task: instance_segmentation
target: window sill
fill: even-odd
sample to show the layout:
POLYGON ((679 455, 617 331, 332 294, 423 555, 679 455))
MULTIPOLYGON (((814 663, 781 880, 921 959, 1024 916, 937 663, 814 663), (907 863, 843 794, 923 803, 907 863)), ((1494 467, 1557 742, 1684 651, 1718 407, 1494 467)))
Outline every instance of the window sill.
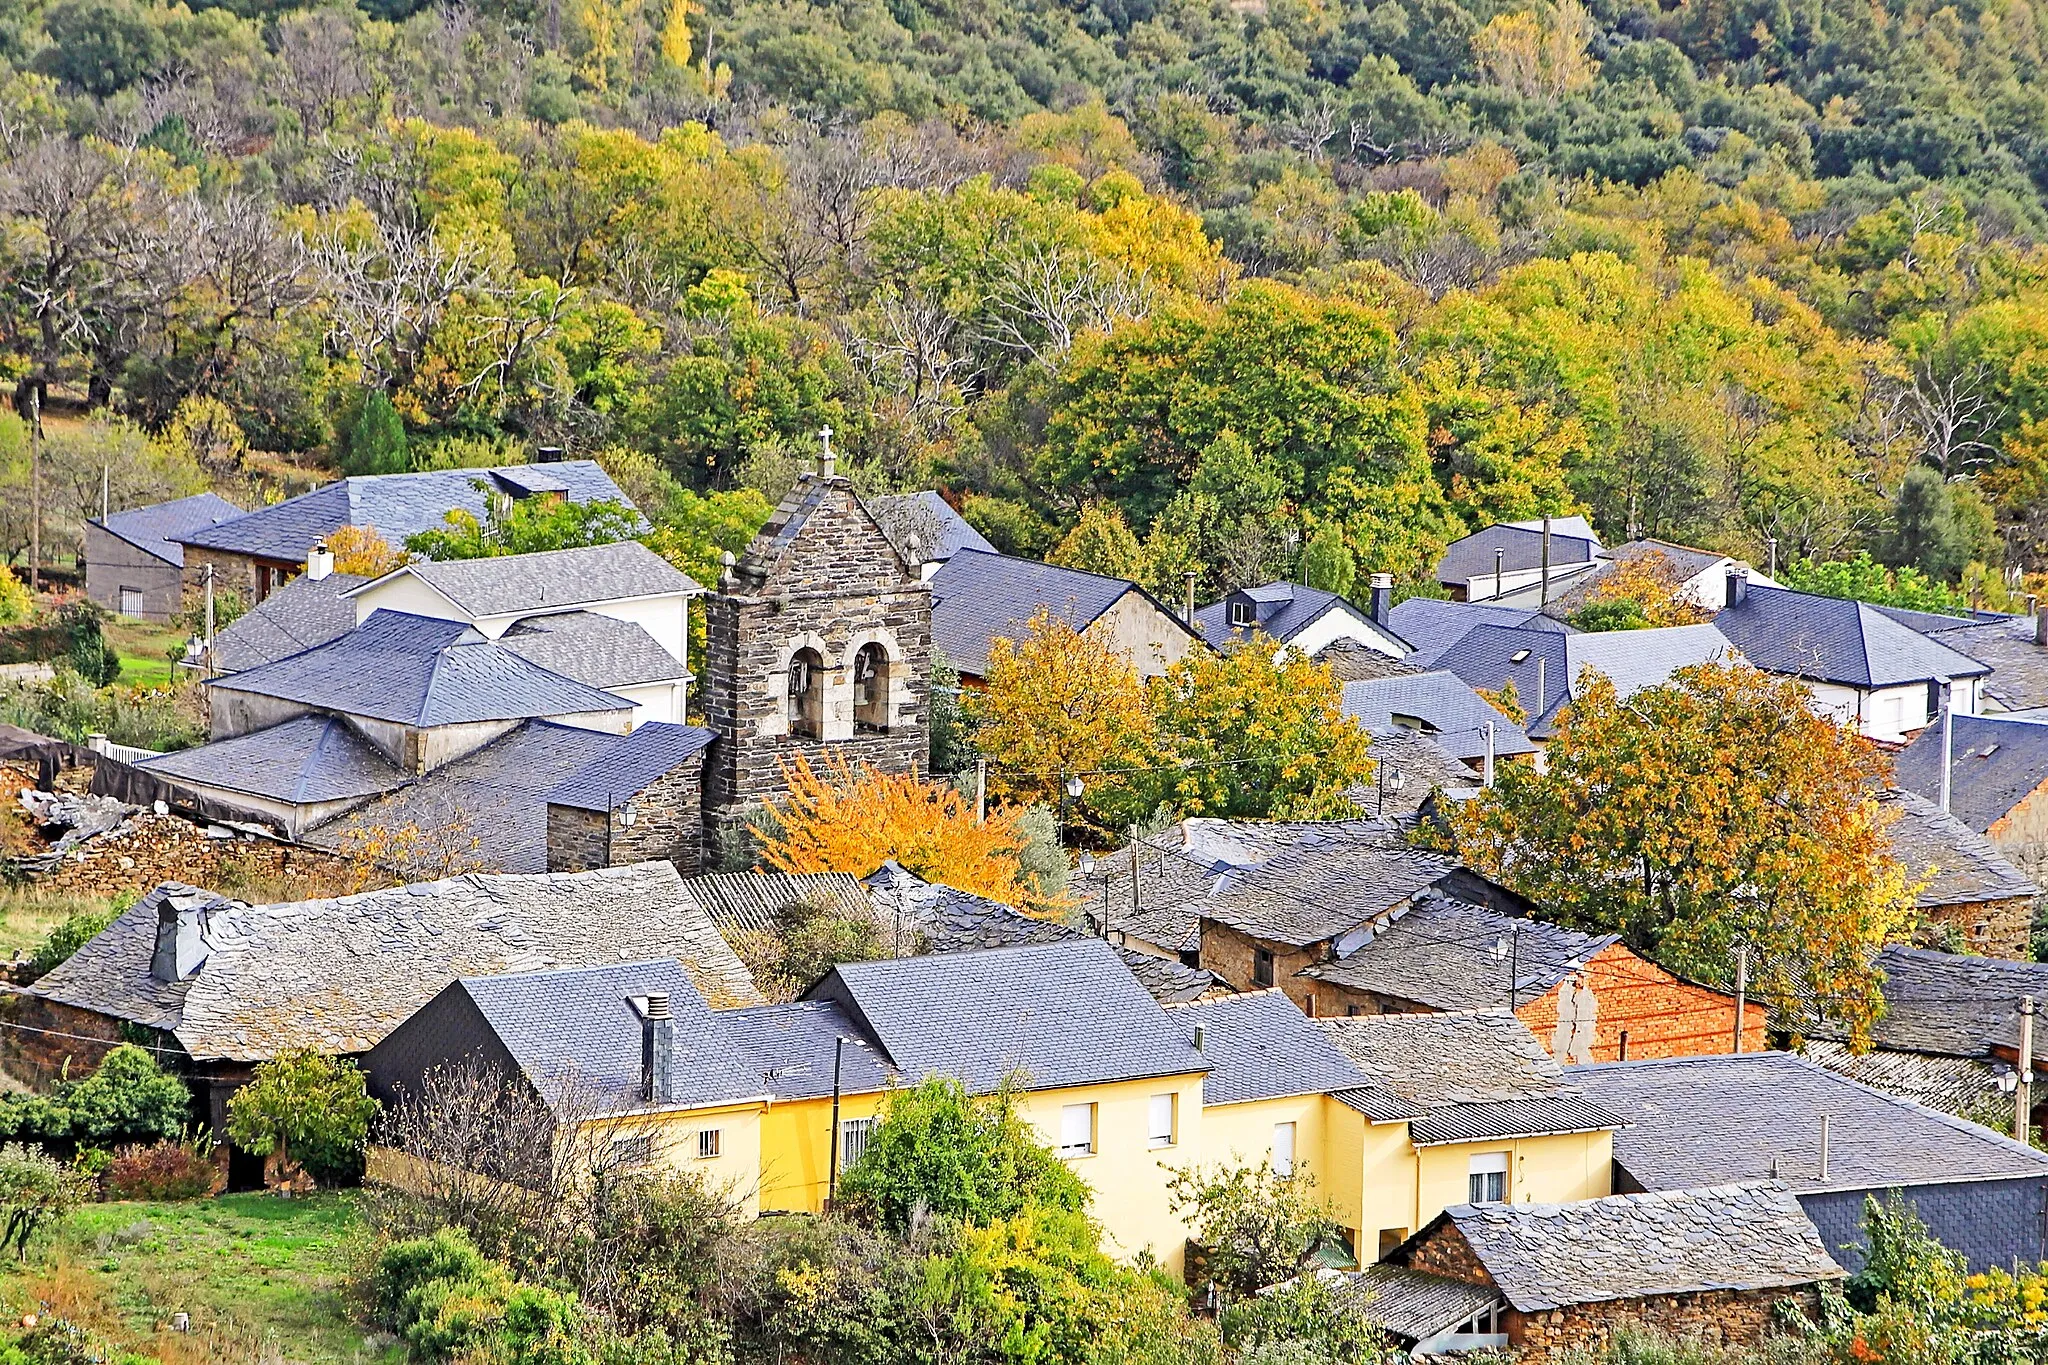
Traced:
POLYGON ((1094 1149, 1063 1149, 1058 1154, 1061 1159, 1070 1161, 1093 1158, 1098 1154, 1094 1149))

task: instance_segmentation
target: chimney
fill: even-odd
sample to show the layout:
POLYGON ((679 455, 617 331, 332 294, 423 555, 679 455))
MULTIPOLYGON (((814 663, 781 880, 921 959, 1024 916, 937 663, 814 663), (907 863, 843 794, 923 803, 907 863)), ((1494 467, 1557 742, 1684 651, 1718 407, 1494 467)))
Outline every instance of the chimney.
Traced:
POLYGON ((549 445, 538 447, 536 454, 536 463, 555 463, 562 462, 564 458, 564 449, 560 446, 549 445))
POLYGON ((313 545, 307 557, 305 575, 309 580, 320 581, 331 575, 334 570, 334 555, 326 542, 322 539, 313 545))
POLYGON ((650 1103, 667 1103, 673 1099, 672 1068, 673 1026, 668 993, 651 991, 646 997, 642 1023, 642 1099, 650 1103))
POLYGON ((2048 611, 2037 611, 2034 615, 2034 637, 2037 645, 2048 646, 2048 611))
POLYGON ((1729 569, 1726 575, 1726 595, 1725 606, 1731 607, 1739 605, 1745 600, 1749 584, 1749 573, 1747 568, 1737 566, 1729 569))
POLYGON ((1375 623, 1383 626, 1387 625, 1390 614, 1393 579, 1391 572, 1375 572, 1370 577, 1369 616, 1375 623))
POLYGON ((193 888, 172 885, 158 889, 157 921, 150 975, 159 982, 172 983, 184 980, 197 971, 207 958, 210 948, 205 936, 209 911, 218 901, 193 888))
POLYGON ((1194 623, 1196 611, 1196 589, 1198 573, 1191 570, 1184 573, 1186 586, 1185 595, 1185 623, 1192 627, 1194 623))

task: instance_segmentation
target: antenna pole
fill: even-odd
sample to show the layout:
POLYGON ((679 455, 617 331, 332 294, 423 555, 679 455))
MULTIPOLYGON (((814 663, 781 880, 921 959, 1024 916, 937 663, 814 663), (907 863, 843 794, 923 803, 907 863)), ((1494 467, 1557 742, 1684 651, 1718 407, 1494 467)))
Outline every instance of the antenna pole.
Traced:
POLYGON ((1733 1041, 1732 1051, 1738 1055, 1743 1051, 1746 995, 1748 983, 1748 944, 1740 941, 1736 946, 1736 984, 1733 1041))
POLYGON ((1947 677, 1939 680, 1940 687, 1942 751, 1939 793, 1939 804, 1942 812, 1948 812, 1951 806, 1952 786, 1952 754, 1953 732, 1952 720, 1953 698, 1952 692, 1953 684, 1947 677))
POLYGON ((1495 731, 1494 722, 1490 719, 1484 723, 1484 732, 1486 744, 1483 777, 1483 785, 1490 788, 1494 783, 1495 753, 1495 731))
POLYGON ((828 1212, 836 1200, 836 1184, 839 1172, 841 1081, 844 1036, 835 1037, 829 1166, 828 1192, 826 1206, 828 1212))

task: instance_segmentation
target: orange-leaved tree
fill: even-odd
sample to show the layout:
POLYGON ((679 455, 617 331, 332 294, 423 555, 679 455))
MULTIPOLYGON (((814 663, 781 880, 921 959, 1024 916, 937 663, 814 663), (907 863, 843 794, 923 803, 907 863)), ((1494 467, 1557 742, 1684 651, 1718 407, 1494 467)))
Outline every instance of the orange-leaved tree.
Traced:
POLYGON ((1621 933, 1630 945, 1694 980, 1730 983, 1737 941, 1749 944, 1753 992, 1794 1025, 1818 1007, 1860 1042, 1883 1007, 1873 953, 1911 927, 1915 894, 1884 833, 1892 814, 1873 797, 1887 769, 1884 756, 1858 734, 1813 711, 1801 684, 1741 665, 1711 663, 1680 669, 1668 683, 1620 697, 1609 680, 1589 672, 1586 689, 1563 713, 1544 768, 1506 764, 1493 787, 1451 810, 1449 825, 1460 852, 1476 870, 1517 890, 1558 920, 1582 929, 1621 933))
POLYGON ((1651 548, 1628 555, 1595 581, 1587 593, 1585 606, 1573 618, 1586 629, 1654 628, 1703 623, 1713 614, 1684 592, 1684 576, 1663 551, 1651 548))
POLYGON ((973 806, 953 786, 901 773, 886 773, 836 757, 822 772, 802 756, 783 769, 790 793, 782 802, 769 802, 772 828, 755 828, 763 862, 790 873, 842 872, 864 877, 890 859, 922 878, 1014 906, 1023 905, 1035 895, 1022 872, 1021 853, 1027 840, 1014 810, 992 810, 979 822, 973 806))
POLYGON ((345 525, 327 535, 327 544, 334 557, 334 572, 377 577, 403 566, 409 559, 405 553, 390 546, 372 527, 345 525))

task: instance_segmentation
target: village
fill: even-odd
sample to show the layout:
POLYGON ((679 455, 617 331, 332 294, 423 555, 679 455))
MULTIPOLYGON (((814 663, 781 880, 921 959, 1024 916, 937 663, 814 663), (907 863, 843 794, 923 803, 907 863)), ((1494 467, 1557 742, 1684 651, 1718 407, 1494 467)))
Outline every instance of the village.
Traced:
MULTIPOLYGON (((915 1243, 927 1223, 1056 1206, 1083 1215, 1137 1340, 1222 1328, 1233 1360, 1360 1360, 1476 1353, 1576 1362, 1638 1332, 1735 1351, 1824 1335, 1852 1312, 1864 1342, 1907 1300, 1843 1294, 1921 1254, 1971 1286, 1943 1311, 2037 1359, 2048 1215, 2034 1023, 2048 980, 2034 954, 2048 844, 2048 613, 1920 612, 1801 592, 1741 560, 1644 538, 1609 547, 1577 516, 1495 525, 1451 543, 1426 594, 1374 573, 1351 596, 1283 580, 1170 602, 1134 582, 1000 553, 936 492, 863 497, 836 467, 829 434, 764 527, 701 584, 630 535, 565 549, 358 565, 347 546, 431 531, 465 498, 483 510, 631 500, 591 461, 351 478, 245 514, 209 495, 107 515, 88 526, 83 593, 120 618, 208 608, 176 666, 205 709, 202 742, 167 751, 0 727, 16 884, 112 907, 14 966, 0 1006, 0 1066, 22 1095, 1 1101, 0 1199, 18 1250, 62 1223, 87 1186, 282 1197, 358 1187, 394 1244, 472 1258, 377 1311, 414 1359, 455 1359, 464 1347, 446 1281, 506 1282, 475 1250, 574 1236, 650 1237, 692 1264, 692 1317, 714 1317, 716 1258, 678 1231, 601 1232, 591 1188, 685 1185, 718 1227, 879 1229, 915 1243), (216 629, 213 606, 233 594, 248 610, 216 629)), ((576 1282, 538 1339, 574 1338, 579 1310, 678 1330, 617 1285, 576 1282)), ((1044 1330, 1011 1299, 979 1321, 1044 1330)))

